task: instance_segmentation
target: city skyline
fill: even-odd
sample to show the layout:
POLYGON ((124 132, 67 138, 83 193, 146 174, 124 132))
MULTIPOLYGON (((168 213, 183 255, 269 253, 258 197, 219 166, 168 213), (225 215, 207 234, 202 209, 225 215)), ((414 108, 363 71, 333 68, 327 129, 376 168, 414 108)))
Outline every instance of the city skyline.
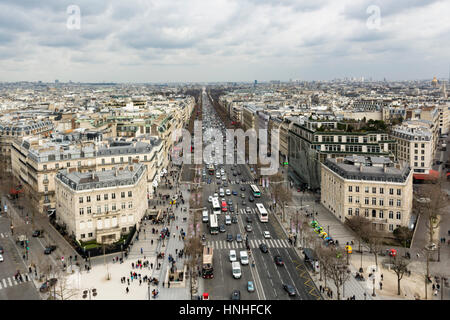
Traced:
POLYGON ((297 79, 305 81, 360 77, 394 81, 439 78, 448 79, 448 58, 450 50, 450 23, 444 14, 450 10, 450 4, 443 1, 399 1, 392 3, 385 1, 341 1, 337 3, 330 1, 244 1, 236 2, 214 1, 159 1, 147 2, 138 0, 126 5, 117 1, 101 1, 94 4, 86 1, 48 1, 39 5, 29 1, 3 1, 0 7, 0 82, 30 81, 93 82, 144 83, 188 82, 244 82, 297 79), (76 25, 78 9, 80 25, 76 25), (75 22, 74 27, 67 26, 69 22, 75 22))

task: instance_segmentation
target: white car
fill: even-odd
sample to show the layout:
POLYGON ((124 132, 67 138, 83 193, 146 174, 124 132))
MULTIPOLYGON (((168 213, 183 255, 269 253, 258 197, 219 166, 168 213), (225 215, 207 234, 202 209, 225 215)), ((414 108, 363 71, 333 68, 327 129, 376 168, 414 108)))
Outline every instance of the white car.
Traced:
POLYGON ((234 262, 237 261, 237 257, 236 252, 235 250, 230 250, 229 257, 230 262, 234 262))
POLYGON ((208 202, 211 203, 212 203, 213 196, 209 196, 208 198, 208 202))
POLYGON ((229 196, 231 195, 231 193, 230 189, 226 189, 226 195, 229 196))
POLYGON ((212 197, 217 198, 219 197, 218 193, 214 193, 214 196, 212 197))
POLYGON ((271 238, 270 232, 268 231, 264 231, 264 233, 263 234, 265 239, 267 239, 271 238))
POLYGON ((2 255, 0 253, 0 262, 3 262, 4 260, 2 255))
POLYGON ((222 181, 226 181, 227 179, 227 177, 226 176, 222 176, 221 180, 222 178, 222 181))

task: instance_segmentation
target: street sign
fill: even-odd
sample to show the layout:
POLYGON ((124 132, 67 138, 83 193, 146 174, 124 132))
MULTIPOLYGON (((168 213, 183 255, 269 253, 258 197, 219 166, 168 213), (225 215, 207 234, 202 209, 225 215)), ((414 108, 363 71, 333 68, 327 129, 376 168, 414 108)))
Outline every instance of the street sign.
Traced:
POLYGON ((7 212, 7 205, 5 203, 4 207, 4 211, 7 212))

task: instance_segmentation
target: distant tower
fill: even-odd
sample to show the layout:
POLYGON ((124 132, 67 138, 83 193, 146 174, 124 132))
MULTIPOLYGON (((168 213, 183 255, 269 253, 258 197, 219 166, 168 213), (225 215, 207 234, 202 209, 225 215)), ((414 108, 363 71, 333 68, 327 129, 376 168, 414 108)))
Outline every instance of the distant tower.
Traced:
POLYGON ((446 84, 444 80, 442 87, 441 86, 442 93, 442 97, 445 99, 447 99, 447 97, 446 84))
POLYGON ((258 86, 257 85, 257 80, 254 80, 254 87, 258 86))

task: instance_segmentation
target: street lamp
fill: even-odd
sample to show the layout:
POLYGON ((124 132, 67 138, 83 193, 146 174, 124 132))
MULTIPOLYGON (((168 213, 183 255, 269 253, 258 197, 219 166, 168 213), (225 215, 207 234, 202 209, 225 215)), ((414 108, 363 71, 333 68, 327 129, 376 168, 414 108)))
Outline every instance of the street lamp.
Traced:
POLYGON ((91 289, 87 289, 83 291, 82 299, 86 299, 88 294, 89 292, 89 300, 91 300, 91 292, 93 297, 97 296, 97 292, 95 288, 89 288, 91 289))

